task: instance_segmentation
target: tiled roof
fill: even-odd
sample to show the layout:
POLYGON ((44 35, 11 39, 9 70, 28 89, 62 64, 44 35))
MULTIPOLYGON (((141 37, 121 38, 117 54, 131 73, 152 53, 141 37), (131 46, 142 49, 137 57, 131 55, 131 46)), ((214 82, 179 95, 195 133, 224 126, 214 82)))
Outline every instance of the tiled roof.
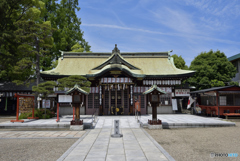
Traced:
POLYGON ((76 84, 76 85, 65 93, 65 94, 69 94, 75 91, 76 90, 81 93, 85 94, 86 95, 90 94, 89 93, 82 89, 76 84))
POLYGON ((240 59, 240 53, 235 55, 234 55, 228 58, 228 61, 233 61, 237 59, 240 59))
POLYGON ((144 92, 142 93, 144 94, 148 94, 155 90, 156 90, 162 94, 166 94, 166 92, 161 90, 158 86, 157 88, 157 85, 153 85, 152 87, 151 85, 151 88, 144 92))
POLYGON ((114 50, 112 54, 110 53, 87 53, 65 52, 62 51, 62 58, 59 58, 57 68, 50 70, 41 72, 41 77, 60 77, 74 75, 80 75, 88 77, 95 77, 95 76, 105 72, 104 70, 115 70, 115 66, 118 65, 116 69, 119 70, 129 72, 134 77, 188 77, 193 75, 196 71, 187 70, 183 70, 176 68, 174 64, 173 59, 170 55, 170 51, 168 52, 143 52, 137 53, 139 52, 132 53, 128 52, 124 53, 120 53, 120 51, 116 51, 114 50), (118 59, 117 64, 111 59, 115 56, 118 59))
POLYGON ((238 86, 232 85, 230 86, 216 87, 205 89, 196 91, 190 92, 191 94, 196 93, 203 93, 211 91, 216 91, 227 88, 234 87, 239 87, 240 90, 240 87, 238 86))

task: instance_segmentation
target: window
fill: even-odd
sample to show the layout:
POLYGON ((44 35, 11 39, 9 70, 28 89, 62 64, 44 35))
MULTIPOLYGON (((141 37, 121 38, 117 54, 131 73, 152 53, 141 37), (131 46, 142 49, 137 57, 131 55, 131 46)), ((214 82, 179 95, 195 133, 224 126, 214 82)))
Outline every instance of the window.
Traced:
POLYGON ((105 107, 105 108, 109 108, 109 91, 105 90, 104 93, 105 91, 104 95, 105 107))
POLYGON ((172 105, 171 97, 171 93, 167 93, 167 94, 160 95, 160 99, 161 105, 172 105))
POLYGON ((201 96, 201 105, 216 106, 216 96, 201 96))
POLYGON ((93 93, 90 93, 88 96, 88 108, 93 108, 93 93))
POLYGON ((94 96, 94 108, 99 108, 99 97, 100 97, 98 93, 95 93, 94 96))
POLYGON ((124 108, 128 108, 128 98, 129 100, 128 95, 128 90, 126 88, 124 91, 124 108))
POLYGON ((220 106, 226 106, 226 96, 219 96, 219 98, 220 100, 219 99, 220 106))

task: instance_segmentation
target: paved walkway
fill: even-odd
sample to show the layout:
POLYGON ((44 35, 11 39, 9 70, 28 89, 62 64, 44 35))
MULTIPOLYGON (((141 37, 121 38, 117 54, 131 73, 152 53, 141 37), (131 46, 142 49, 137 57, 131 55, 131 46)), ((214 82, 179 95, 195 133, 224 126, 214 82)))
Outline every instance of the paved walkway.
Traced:
MULTIPOLYGON (((72 115, 67 115, 60 118, 60 122, 56 122, 56 118, 47 119, 43 119, 35 120, 23 119, 24 121, 23 123, 17 122, 12 123, 12 122, 9 121, 3 122, 0 123, 0 128, 69 128, 70 126, 70 120, 71 122, 73 118, 72 115)), ((85 125, 90 125, 92 124, 93 120, 91 115, 81 115, 81 119, 82 119, 85 125)), ((15 120, 14 118, 13 120, 15 120)))
MULTIPOLYGON (((178 128, 199 127, 203 127, 224 126, 235 126, 235 123, 231 122, 228 122, 218 118, 214 117, 202 117, 194 115, 182 114, 159 114, 161 115, 157 115, 158 119, 162 120, 163 128, 178 128)), ((70 121, 72 120, 72 116, 68 115, 61 118, 60 117, 60 122, 56 123, 56 118, 49 119, 31 120, 26 119, 25 118, 24 123, 17 123, 19 122, 12 123, 9 121, 0 123, 0 128, 69 128, 70 126, 70 121)), ((121 120, 121 128, 139 128, 140 124, 139 125, 136 121, 135 116, 98 116, 96 120, 98 122, 94 123, 96 129, 97 128, 113 128, 113 119, 117 119, 121 120)), ((81 115, 80 118, 84 120, 83 121, 85 126, 91 126, 93 121, 93 119, 91 115, 81 115)), ((148 121, 148 119, 152 119, 152 115, 144 115, 138 118, 142 125, 147 125, 148 121)))
POLYGON ((16 139, 25 138, 32 138, 30 139, 37 138, 79 138, 83 136, 86 131, 0 131, 0 139, 4 139, 11 138, 11 139, 18 138, 16 139))
POLYGON ((124 129, 120 130, 123 135, 123 138, 113 138, 109 136, 114 132, 109 128, 103 128, 97 129, 90 130, 88 134, 73 148, 71 150, 66 152, 63 156, 59 158, 59 160, 70 161, 83 161, 81 160, 90 161, 132 161, 166 161, 168 160, 161 150, 161 146, 151 140, 152 138, 140 128, 130 129, 132 128, 124 129))
MULTIPOLYGON (((157 115, 157 118, 161 120, 162 120, 163 129, 164 128, 182 128, 201 127, 207 127, 226 126, 235 126, 235 123, 233 122, 229 122, 225 120, 215 117, 203 117, 194 115, 184 114, 160 114, 162 115, 157 115)), ((138 118, 143 125, 145 124, 146 125, 148 123, 148 119, 152 120, 152 116, 150 115, 144 115, 138 118)))
POLYGON ((121 124, 120 123, 120 128, 139 128, 140 126, 140 125, 137 121, 134 116, 99 116, 101 117, 97 117, 97 122, 95 128, 113 128, 114 126, 113 121, 116 120, 120 120, 121 124))

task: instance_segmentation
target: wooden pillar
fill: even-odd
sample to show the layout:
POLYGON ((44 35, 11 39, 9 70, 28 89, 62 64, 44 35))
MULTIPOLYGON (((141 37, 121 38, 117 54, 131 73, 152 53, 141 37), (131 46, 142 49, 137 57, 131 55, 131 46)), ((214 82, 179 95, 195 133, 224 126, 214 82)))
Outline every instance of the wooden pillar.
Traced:
POLYGON ((73 120, 75 120, 75 104, 73 107, 73 120))
POLYGON ((111 89, 109 87, 109 103, 108 101, 109 104, 108 115, 111 115, 111 89))
POLYGON ((57 118, 56 122, 59 122, 60 121, 59 116, 59 103, 57 103, 57 118))
POLYGON ((16 93, 15 97, 17 97, 17 107, 16 116, 16 120, 12 120, 9 122, 24 122, 24 120, 19 120, 19 97, 16 93))
POLYGON ((19 96, 17 96, 17 107, 16 118, 17 122, 19 119, 19 96))
POLYGON ((80 120, 80 106, 76 105, 75 106, 76 112, 75 110, 76 114, 76 120, 80 120))
POLYGON ((218 109, 218 117, 220 117, 220 113, 219 104, 219 94, 217 90, 216 93, 216 105, 218 109))
POLYGON ((158 103, 152 103, 152 121, 157 121, 157 107, 158 103))
POLYGON ((117 115, 117 109, 116 111, 117 107, 117 88, 115 88, 115 115, 117 115))

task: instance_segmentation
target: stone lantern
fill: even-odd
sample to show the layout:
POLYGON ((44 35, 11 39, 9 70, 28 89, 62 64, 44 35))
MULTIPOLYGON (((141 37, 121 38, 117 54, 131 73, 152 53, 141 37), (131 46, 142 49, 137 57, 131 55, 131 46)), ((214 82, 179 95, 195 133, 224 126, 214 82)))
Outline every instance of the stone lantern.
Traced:
POLYGON ((73 120, 71 122, 70 130, 83 130, 83 120, 80 120, 80 108, 83 104, 84 103, 82 99, 82 95, 88 95, 89 93, 82 89, 77 85, 75 85, 75 86, 65 93, 65 94, 73 96, 72 97, 72 104, 71 102, 73 109, 73 111, 76 111, 74 112, 73 113, 73 120))
POLYGON ((148 120, 148 128, 151 129, 157 129, 162 128, 162 125, 161 120, 157 119, 157 107, 160 103, 161 105, 160 96, 161 94, 165 94, 167 93, 163 91, 158 87, 156 86, 158 85, 152 85, 150 89, 144 92, 143 94, 146 94, 150 103, 152 107, 152 120, 148 120))

